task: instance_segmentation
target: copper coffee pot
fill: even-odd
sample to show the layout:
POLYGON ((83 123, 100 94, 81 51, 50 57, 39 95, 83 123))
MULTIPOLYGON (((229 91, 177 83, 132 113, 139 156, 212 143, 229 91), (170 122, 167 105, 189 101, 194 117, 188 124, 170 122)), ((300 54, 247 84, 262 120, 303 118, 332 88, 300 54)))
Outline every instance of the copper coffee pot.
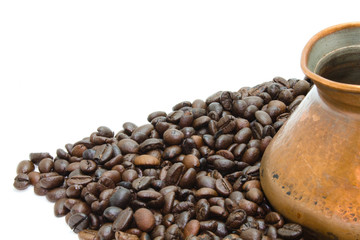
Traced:
POLYGON ((360 22, 337 25, 323 30, 310 39, 303 51, 301 61, 301 66, 306 76, 312 80, 315 85, 278 133, 264 153, 260 169, 262 187, 271 205, 288 219, 304 226, 308 233, 308 239, 360 239, 360 22))

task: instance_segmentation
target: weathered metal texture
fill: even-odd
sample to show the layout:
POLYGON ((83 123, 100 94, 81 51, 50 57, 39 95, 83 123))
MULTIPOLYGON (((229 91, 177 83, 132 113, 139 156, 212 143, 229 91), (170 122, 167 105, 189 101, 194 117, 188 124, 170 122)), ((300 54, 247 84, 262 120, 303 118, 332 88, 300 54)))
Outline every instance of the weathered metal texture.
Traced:
POLYGON ((316 239, 360 239, 360 79, 352 79, 352 85, 329 80, 318 75, 316 67, 325 55, 338 50, 340 42, 346 47, 360 45, 360 23, 349 23, 339 25, 323 30, 312 38, 304 49, 301 63, 304 73, 314 81, 315 85, 303 101, 275 137, 268 147, 263 157, 260 171, 262 187, 272 206, 287 218, 304 226, 312 232, 316 239))

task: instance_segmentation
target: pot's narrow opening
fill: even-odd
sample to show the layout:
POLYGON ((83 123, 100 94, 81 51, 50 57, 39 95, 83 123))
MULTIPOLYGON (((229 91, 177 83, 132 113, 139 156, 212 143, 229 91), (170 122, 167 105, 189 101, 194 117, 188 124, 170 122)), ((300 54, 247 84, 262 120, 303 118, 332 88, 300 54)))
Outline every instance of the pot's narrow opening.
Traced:
POLYGON ((314 70, 315 73, 329 80, 335 81, 340 83, 360 85, 360 45, 354 45, 337 49, 327 54, 319 60, 314 70))

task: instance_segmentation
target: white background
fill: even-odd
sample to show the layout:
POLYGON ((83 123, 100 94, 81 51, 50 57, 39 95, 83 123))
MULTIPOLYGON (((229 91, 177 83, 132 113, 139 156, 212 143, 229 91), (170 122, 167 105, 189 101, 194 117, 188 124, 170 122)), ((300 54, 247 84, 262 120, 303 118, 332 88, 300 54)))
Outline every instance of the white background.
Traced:
POLYGON ((303 47, 314 34, 326 27, 340 23, 359 20, 359 8, 356 1, 201 1, 55 1, 11 1, 0 1, 0 119, 1 197, 2 236, 8 236, 12 239, 62 240, 78 239, 67 226, 63 218, 58 219, 53 216, 53 204, 34 194, 32 187, 21 193, 12 187, 18 161, 27 159, 30 152, 49 151, 54 157, 56 149, 90 135, 100 125, 108 126, 116 132, 120 130, 124 122, 131 121, 139 125, 145 124, 148 113, 158 110, 170 112, 173 105, 184 100, 204 99, 219 89, 235 91, 244 86, 251 86, 271 79, 275 76, 304 78, 300 66, 300 58, 303 47))

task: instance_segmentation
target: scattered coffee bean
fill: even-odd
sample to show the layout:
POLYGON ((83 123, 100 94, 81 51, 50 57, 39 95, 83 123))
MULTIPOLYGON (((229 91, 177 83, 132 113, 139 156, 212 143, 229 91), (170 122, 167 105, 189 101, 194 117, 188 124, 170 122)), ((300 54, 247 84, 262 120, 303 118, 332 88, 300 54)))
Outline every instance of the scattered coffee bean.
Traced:
POLYGON ((149 114, 147 119, 149 123, 139 126, 131 122, 125 122, 122 129, 115 135, 109 127, 101 126, 88 136, 74 143, 65 144, 65 150, 57 148, 55 160, 48 152, 31 153, 28 160, 21 161, 17 167, 17 176, 14 181, 14 187, 21 190, 33 184, 36 195, 46 196, 49 201, 54 202, 54 214, 58 217, 65 216, 65 221, 79 236, 79 240, 115 239, 215 239, 301 239, 303 230, 300 225, 286 222, 280 214, 273 211, 265 199, 259 179, 259 169, 262 155, 276 133, 301 102, 311 86, 308 81, 275 77, 272 82, 266 82, 252 88, 244 87, 237 92, 219 91, 208 97, 205 101, 198 99, 192 102, 183 101, 175 105, 170 113, 158 111, 149 114), (34 164, 39 167, 36 171, 34 164))

